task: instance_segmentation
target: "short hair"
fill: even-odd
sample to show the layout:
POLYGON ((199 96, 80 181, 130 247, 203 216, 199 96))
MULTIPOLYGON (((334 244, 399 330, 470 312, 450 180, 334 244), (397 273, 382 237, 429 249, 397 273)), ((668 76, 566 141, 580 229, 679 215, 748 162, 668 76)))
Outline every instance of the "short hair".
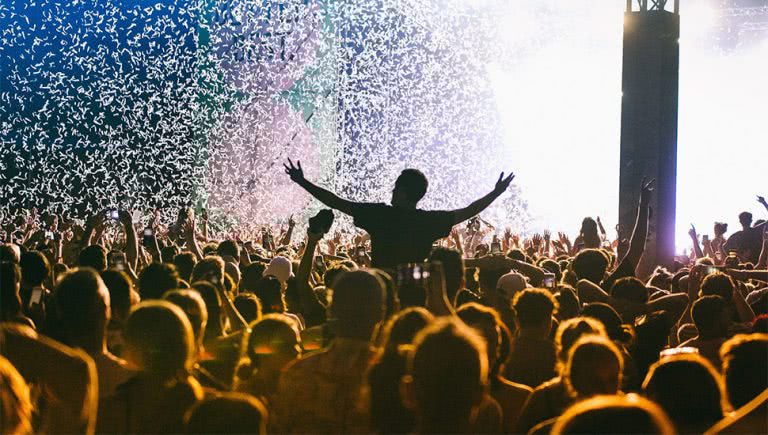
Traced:
POLYGON ((578 279, 586 279, 596 284, 600 284, 603 279, 609 263, 609 261, 605 254, 599 249, 584 249, 577 253, 571 264, 571 268, 576 275, 578 279))
POLYGON ((48 259, 40 251, 27 251, 21 255, 19 264, 20 264, 22 276, 22 280, 26 283, 32 286, 37 286, 42 285, 46 278, 50 277, 51 273, 51 268, 48 259))
POLYGON ((173 264, 173 261, 180 251, 176 245, 168 245, 170 246, 165 246, 161 248, 160 256, 162 259, 162 263, 169 264, 173 264))
POLYGON ((123 334, 125 341, 125 356, 134 356, 133 363, 139 365, 141 370, 155 375, 162 379, 168 380, 186 375, 191 367, 193 358, 194 346, 192 327, 186 315, 178 306, 166 301, 156 300, 140 303, 127 319, 123 334))
POLYGON ((583 307, 582 312, 582 316, 593 318, 602 323, 609 338, 624 345, 630 345, 634 337, 634 332, 631 325, 621 323, 622 319, 616 310, 608 304, 597 302, 592 302, 583 307))
POLYGON ((184 418, 185 433, 190 434, 220 433, 243 434, 265 434, 268 414, 266 409, 260 401, 247 394, 226 392, 200 401, 191 407, 184 418))
POLYGON ((553 435, 590 434, 613 434, 617 432, 642 433, 665 435, 672 435, 676 432, 669 419, 661 408, 649 400, 634 394, 599 396, 575 403, 564 412, 556 421, 552 430, 553 435))
POLYGON ((587 397, 600 394, 616 394, 621 384, 621 376, 623 368, 623 357, 614 343, 608 337, 593 334, 581 337, 573 346, 569 353, 563 376, 567 389, 575 397, 587 397), (594 375, 597 367, 610 368, 615 368, 615 382, 610 385, 597 383, 606 380, 594 375))
POLYGON ((224 313, 222 307, 222 301, 218 290, 214 285, 206 281, 197 281, 192 286, 193 289, 199 292, 204 302, 208 316, 208 321, 206 325, 204 337, 206 340, 218 337, 219 335, 223 334, 224 324, 224 313))
POLYGON ((716 272, 705 277, 701 284, 699 295, 701 296, 710 295, 717 295, 728 301, 733 297, 733 293, 736 287, 731 277, 730 276, 720 272, 716 272))
POLYGON ((717 295, 709 295, 701 297, 694 302, 691 311, 691 316, 700 336, 703 336, 708 338, 712 337, 719 332, 726 333, 725 328, 721 331, 717 330, 718 325, 722 326, 722 316, 726 309, 726 304, 723 298, 717 295))
POLYGON ((208 319, 208 315, 205 303, 199 292, 195 290, 181 289, 177 290, 172 290, 164 294, 163 299, 181 308, 189 320, 193 335, 196 341, 202 338, 208 319))
POLYGON ((163 295, 166 291, 174 289, 178 287, 180 278, 176 269, 172 264, 154 262, 146 266, 141 272, 139 276, 139 290, 142 300, 161 299, 163 295))
POLYGON ((222 257, 226 256, 230 256, 239 262, 241 249, 235 240, 228 239, 221 242, 218 246, 216 251, 218 255, 222 257))
POLYGON ((190 281, 194 267, 197 262, 197 259, 194 253, 186 251, 178 254, 173 258, 173 263, 177 269, 180 277, 186 281, 190 281))
POLYGON ((223 286, 224 272, 225 264, 222 258, 218 256, 211 255, 204 258, 196 263, 193 269, 191 280, 191 284, 192 284, 198 281, 206 281, 217 286, 223 286))
POLYGON ((134 298, 133 293, 135 293, 131 279, 125 272, 113 269, 102 271, 100 275, 109 292, 112 317, 123 321, 128 317, 134 298))
POLYGON ((0 261, 8 261, 17 264, 20 262, 20 256, 21 254, 18 245, 11 243, 0 244, 0 261))
POLYGON ((727 232, 728 230, 728 225, 727 223, 715 222, 714 227, 714 231, 716 235, 719 234, 723 234, 727 232))
POLYGON ((756 397, 768 387, 768 342, 768 334, 737 335, 725 342, 720 349, 720 354, 728 399, 734 409, 740 408, 756 397))
POLYGON ((288 319, 285 315, 279 314, 268 314, 250 324, 250 333, 246 338, 247 346, 246 353, 251 361, 251 366, 255 368, 259 367, 259 359, 266 355, 290 353, 300 354, 300 347, 301 340, 299 335, 294 326, 294 322, 288 319))
POLYGON ((262 312, 262 306, 257 296, 251 293, 242 293, 237 295, 233 302, 236 309, 248 323, 260 319, 261 318, 262 312))
POLYGON ((580 338, 586 335, 598 335, 607 336, 604 326, 597 320, 587 317, 575 317, 577 318, 568 319, 560 323, 555 334, 555 345, 558 353, 558 357, 561 362, 566 362, 571 348, 580 338))
POLYGON ((558 319, 563 320, 575 317, 579 315, 581 307, 581 305, 575 289, 572 286, 565 284, 558 286, 558 292, 554 295, 558 303, 558 319))
POLYGON ((100 245, 90 245, 80 251, 78 259, 78 265, 82 267, 90 267, 100 272, 107 269, 107 253, 104 247, 100 245))
POLYGON ((281 283, 277 278, 271 275, 268 275, 263 277, 257 282, 253 293, 259 298, 262 307, 262 311, 264 314, 273 313, 282 313, 286 311, 286 304, 283 295, 281 283))
POLYGON ((0 311, 2 312, 3 320, 11 320, 4 317, 7 316, 15 316, 21 313, 22 304, 18 292, 18 288, 21 278, 21 271, 17 264, 10 261, 2 261, 0 264, 0 311))
POLYGON ((663 358, 651 367, 643 384, 643 390, 646 396, 662 407, 682 431, 681 426, 702 422, 707 428, 723 418, 721 385, 720 377, 711 363, 701 356, 696 354, 680 354, 663 358))
POLYGON ((333 288, 332 286, 337 277, 344 272, 348 272, 353 269, 342 262, 337 262, 332 264, 328 267, 324 273, 323 278, 324 285, 328 288, 333 288))
POLYGON ((428 181, 425 175, 417 169, 404 169, 397 179, 395 184, 395 188, 403 192, 408 199, 417 203, 425 195, 428 188, 428 181))
POLYGON ((241 266, 241 277, 238 286, 240 292, 253 292, 256 286, 256 284, 263 276, 267 265, 266 263, 257 261, 245 266, 241 266))
POLYGON ((551 321, 551 317, 558 310, 558 304, 556 300, 549 291, 541 289, 526 289, 516 294, 512 302, 516 315, 517 321, 521 328, 535 327, 543 325, 551 321))
POLYGON ((739 214, 739 222, 743 225, 747 225, 751 224, 753 217, 751 213, 746 211, 739 214))
POLYGON ((30 392, 25 380, 12 364, 4 357, 0 355, 0 404, 0 433, 6 434, 11 434, 32 433, 32 405, 30 397, 30 392))
POLYGON ((76 268, 65 274, 59 282, 54 293, 57 314, 63 325, 67 339, 66 345, 74 345, 72 340, 92 336, 99 333, 99 328, 103 328, 109 318, 110 297, 107 288, 96 271, 90 268, 76 268))
POLYGON ((445 279, 445 285, 449 301, 453 303, 455 296, 458 291, 464 276, 464 262, 460 252, 458 250, 450 248, 439 247, 432 250, 429 259, 431 261, 437 261, 441 262, 445 279))
POLYGON ((648 301, 649 297, 649 292, 648 290, 641 280, 635 277, 624 277, 615 281, 611 288, 611 295, 615 298, 637 303, 644 303, 648 301))
POLYGON ((382 347, 385 351, 396 352, 400 346, 412 344, 417 334, 434 320, 434 316, 427 310, 421 307, 409 307, 399 312, 389 319, 384 326, 382 337, 382 347))
POLYGON ((443 318, 421 331, 416 337, 413 350, 408 357, 407 370, 412 380, 415 399, 420 412, 432 418, 457 412, 469 412, 475 405, 487 382, 488 365, 485 344, 479 335, 457 319, 443 318))
POLYGON ((488 353, 488 365, 495 364, 499 357, 502 340, 501 331, 499 327, 500 322, 500 317, 497 311, 492 308, 487 307, 474 302, 470 302, 463 305, 457 309, 456 314, 465 324, 477 330, 484 339, 488 353))
POLYGON ((338 276, 332 286, 333 294, 330 309, 331 316, 338 328, 336 332, 340 336, 349 336, 346 334, 363 335, 370 335, 375 327, 384 317, 386 306, 384 285, 379 277, 367 270, 358 270, 344 273, 338 276))

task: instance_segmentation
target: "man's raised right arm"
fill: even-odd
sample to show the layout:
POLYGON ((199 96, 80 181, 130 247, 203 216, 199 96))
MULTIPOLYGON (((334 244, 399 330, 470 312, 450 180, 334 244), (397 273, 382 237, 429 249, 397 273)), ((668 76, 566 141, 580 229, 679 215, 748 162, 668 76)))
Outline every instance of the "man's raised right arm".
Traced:
POLYGON ((289 158, 288 164, 284 164, 285 171, 293 181, 303 188, 315 198, 327 206, 349 215, 353 214, 354 210, 358 203, 341 198, 335 194, 321 187, 316 185, 309 181, 304 176, 300 161, 296 161, 296 166, 289 158))

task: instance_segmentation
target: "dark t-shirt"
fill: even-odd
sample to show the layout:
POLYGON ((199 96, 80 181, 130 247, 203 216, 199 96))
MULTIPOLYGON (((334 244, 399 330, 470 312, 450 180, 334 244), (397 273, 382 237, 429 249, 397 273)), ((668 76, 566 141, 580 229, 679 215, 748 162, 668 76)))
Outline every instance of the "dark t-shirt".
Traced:
POLYGON ((731 236, 724 245, 724 249, 727 253, 728 250, 736 250, 742 261, 748 261, 754 264, 758 262, 762 247, 762 237, 763 225, 744 230, 738 231, 731 236))
POLYGON ((429 211, 389 206, 382 203, 361 203, 356 206, 351 214, 354 219, 354 224, 368 232, 371 238, 372 254, 371 253, 373 267, 393 268, 400 264, 424 261, 429 254, 433 243, 437 240, 447 236, 455 223, 455 217, 453 213, 448 211, 429 211))

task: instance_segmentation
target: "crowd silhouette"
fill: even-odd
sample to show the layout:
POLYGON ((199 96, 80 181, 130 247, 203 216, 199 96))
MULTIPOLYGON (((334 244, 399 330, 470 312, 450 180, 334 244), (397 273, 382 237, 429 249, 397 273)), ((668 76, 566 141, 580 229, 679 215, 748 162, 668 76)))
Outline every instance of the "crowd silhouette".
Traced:
POLYGON ((334 231, 332 210, 324 210, 310 220, 303 235, 293 217, 283 229, 267 225, 256 234, 235 227, 214 236, 209 230, 207 213, 185 208, 166 226, 154 214, 146 225, 130 210, 106 210, 79 223, 70 217, 23 209, 3 222, 3 242, 0 246, 0 398, 0 433, 509 433, 768 433, 768 225, 745 211, 738 216, 742 229, 730 235, 726 224, 714 223, 713 238, 691 229, 692 253, 641 277, 636 272, 646 244, 653 181, 638 186, 637 220, 629 241, 609 237, 600 218, 585 217, 577 237, 551 232, 522 236, 498 221, 491 226, 478 215, 507 189, 515 175, 502 173, 489 193, 461 209, 430 211, 417 208, 429 185, 426 176, 416 169, 405 169, 395 182, 390 204, 351 202, 305 179, 300 162, 287 161, 284 172, 322 204, 353 219, 356 231, 334 231))

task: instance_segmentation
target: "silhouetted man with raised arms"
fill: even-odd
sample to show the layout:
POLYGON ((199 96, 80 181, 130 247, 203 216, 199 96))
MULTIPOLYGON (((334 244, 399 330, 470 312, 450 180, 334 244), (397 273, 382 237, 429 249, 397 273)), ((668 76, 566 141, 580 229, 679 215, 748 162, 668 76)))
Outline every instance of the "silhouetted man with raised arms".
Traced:
POLYGON ((358 203, 341 198, 329 191, 316 185, 305 179, 300 162, 293 163, 289 158, 288 164, 284 165, 285 171, 291 179, 328 207, 335 209, 353 217, 355 225, 367 231, 371 235, 372 255, 372 266, 383 268, 393 268, 399 264, 422 261, 428 256, 434 241, 447 236, 453 226, 478 214, 486 208, 507 189, 514 177, 511 172, 506 178, 502 172, 494 188, 491 192, 464 208, 451 211, 428 211, 417 209, 417 204, 426 193, 428 182, 424 174, 416 169, 406 169, 402 171, 396 182, 392 193, 391 206, 381 203, 358 203))

